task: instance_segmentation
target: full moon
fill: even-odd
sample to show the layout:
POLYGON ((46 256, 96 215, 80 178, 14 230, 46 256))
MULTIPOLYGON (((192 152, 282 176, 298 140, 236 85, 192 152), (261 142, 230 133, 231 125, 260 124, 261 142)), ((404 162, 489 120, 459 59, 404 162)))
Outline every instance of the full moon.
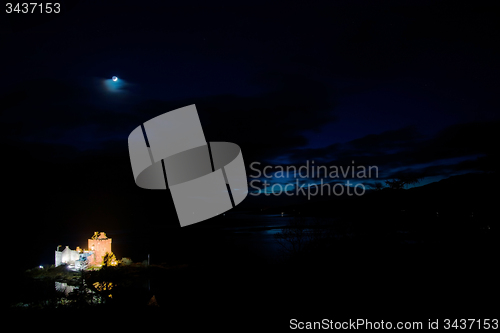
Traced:
POLYGON ((118 79, 118 77, 117 76, 113 76, 112 79, 113 81, 117 81, 118 79))

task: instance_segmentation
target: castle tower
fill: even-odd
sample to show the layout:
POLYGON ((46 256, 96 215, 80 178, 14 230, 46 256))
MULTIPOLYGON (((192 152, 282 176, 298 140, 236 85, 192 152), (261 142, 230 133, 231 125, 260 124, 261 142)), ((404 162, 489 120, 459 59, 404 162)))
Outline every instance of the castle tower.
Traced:
POLYGON ((94 253, 89 257, 89 264, 93 266, 98 266, 102 265, 103 257, 106 253, 106 252, 111 253, 111 243, 112 239, 108 238, 104 232, 95 232, 91 239, 88 239, 88 249, 94 253))
POLYGON ((61 265, 62 263, 62 252, 58 250, 61 246, 60 244, 57 248, 57 250, 55 252, 55 267, 57 267, 61 265))

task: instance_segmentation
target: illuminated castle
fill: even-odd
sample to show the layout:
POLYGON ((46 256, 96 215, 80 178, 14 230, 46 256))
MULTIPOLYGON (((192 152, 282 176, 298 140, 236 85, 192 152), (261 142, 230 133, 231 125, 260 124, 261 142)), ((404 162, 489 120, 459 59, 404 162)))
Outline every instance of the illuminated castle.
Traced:
POLYGON ((89 265, 94 266, 98 266, 102 265, 103 260, 103 256, 107 253, 111 253, 111 243, 112 239, 108 238, 104 232, 95 232, 91 239, 88 239, 88 248, 92 255, 88 258, 89 262, 89 265))
POLYGON ((111 243, 112 239, 107 237, 104 232, 95 232, 91 239, 88 239, 88 250, 81 250, 78 246, 76 250, 72 250, 67 246, 63 251, 59 251, 59 245, 55 253, 55 267, 65 264, 75 269, 80 269, 86 259, 88 266, 101 266, 103 262, 103 257, 107 253, 112 253, 111 248, 111 243))

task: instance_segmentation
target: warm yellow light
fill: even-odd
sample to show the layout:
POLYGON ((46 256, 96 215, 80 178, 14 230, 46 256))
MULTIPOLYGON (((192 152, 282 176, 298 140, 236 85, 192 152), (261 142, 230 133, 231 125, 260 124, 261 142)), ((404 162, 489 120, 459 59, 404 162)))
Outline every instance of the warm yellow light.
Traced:
POLYGON ((97 282, 93 283, 93 285, 97 290, 101 292, 101 291, 110 290, 114 287, 114 284, 111 282, 97 282))

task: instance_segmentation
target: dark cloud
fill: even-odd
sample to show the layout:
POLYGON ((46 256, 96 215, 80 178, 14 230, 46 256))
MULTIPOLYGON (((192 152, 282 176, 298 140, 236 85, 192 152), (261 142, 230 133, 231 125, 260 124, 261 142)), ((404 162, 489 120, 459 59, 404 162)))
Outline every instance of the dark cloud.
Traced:
POLYGON ((128 108, 117 107, 109 103, 106 96, 100 93, 99 87, 90 87, 53 79, 39 79, 25 82, 12 88, 0 97, 2 104, 1 122, 6 131, 2 132, 2 136, 7 139, 28 142, 43 142, 76 147, 82 149, 95 149, 109 140, 126 139, 128 133, 140 123, 140 115, 128 112, 128 108))
MULTIPOLYGON (((254 161, 279 162, 302 165, 308 160, 327 165, 351 165, 353 160, 358 165, 375 165, 379 167, 381 177, 389 178, 411 173, 419 173, 427 176, 446 175, 467 171, 484 170, 496 151, 496 132, 499 122, 476 122, 449 126, 431 137, 426 137, 413 126, 363 136, 345 143, 336 143, 323 148, 300 148, 308 144, 303 132, 318 130, 323 124, 337 121, 331 88, 319 81, 303 75, 270 72, 254 76, 252 83, 264 86, 270 91, 251 96, 219 95, 172 101, 150 100, 134 100, 134 104, 122 110, 108 103, 106 96, 97 94, 95 87, 90 89, 55 80, 43 80, 24 83, 12 89, 2 96, 2 123, 7 130, 2 133, 5 139, 29 142, 46 142, 44 149, 33 148, 29 155, 34 156, 63 156, 63 151, 70 156, 76 156, 75 148, 88 150, 87 155, 102 151, 112 155, 118 150, 125 158, 127 154, 126 141, 129 133, 141 123, 166 112, 191 104, 196 103, 207 140, 235 142, 242 147, 247 165, 254 161)), ((27 144, 23 149, 31 150, 27 144)))
POLYGON ((247 155, 262 158, 272 158, 280 151, 284 151, 307 143, 301 131, 318 129, 322 124, 335 120, 328 90, 324 84, 304 76, 276 73, 258 77, 253 83, 273 82, 270 92, 252 96, 223 95, 175 101, 150 100, 146 101, 135 100, 133 104, 124 109, 106 103, 106 96, 100 95, 94 89, 85 89, 79 86, 53 80, 44 80, 23 84, 2 97, 6 106, 1 121, 11 129, 10 136, 20 140, 53 142, 84 148, 94 148, 108 140, 125 139, 136 126, 160 114, 191 104, 196 104, 198 109, 207 140, 236 142, 247 148, 247 155))
POLYGON ((398 150, 408 148, 408 145, 413 144, 423 137, 417 131, 415 127, 406 127, 401 129, 387 131, 380 134, 370 134, 361 138, 353 140, 347 143, 347 147, 350 147, 352 151, 358 150, 363 153, 375 152, 398 150))
POLYGON ((282 152, 308 143, 301 131, 317 129, 325 123, 335 121, 334 108, 327 86, 320 82, 305 76, 277 73, 259 76, 252 83, 265 83, 272 91, 252 96, 224 95, 187 99, 179 101, 147 101, 134 106, 134 112, 143 122, 163 113, 191 104, 196 104, 205 135, 207 141, 224 141, 235 142, 243 148, 245 160, 266 159, 272 159, 282 152))
POLYGON ((351 165, 354 160, 356 165, 373 166, 378 166, 382 178, 400 177, 406 174, 418 174, 426 177, 439 175, 443 177, 466 171, 486 171, 494 169, 498 162, 498 156, 496 148, 497 136, 496 132, 500 122, 482 122, 452 125, 439 132, 434 136, 425 138, 413 127, 408 127, 392 131, 388 131, 378 134, 371 134, 358 139, 352 140, 344 144, 337 143, 324 148, 314 149, 293 149, 287 156, 291 165, 303 165, 308 161, 315 161, 328 166, 332 165, 343 166, 351 165))

